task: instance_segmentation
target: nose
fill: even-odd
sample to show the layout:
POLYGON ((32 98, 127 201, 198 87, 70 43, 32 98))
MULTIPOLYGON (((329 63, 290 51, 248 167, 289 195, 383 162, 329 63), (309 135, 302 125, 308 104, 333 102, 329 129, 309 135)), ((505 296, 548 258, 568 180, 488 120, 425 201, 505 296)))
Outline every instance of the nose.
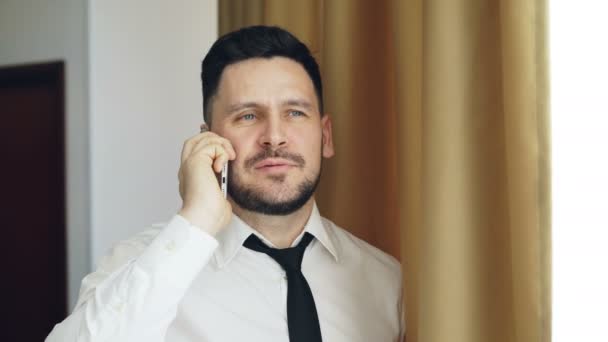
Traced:
POLYGON ((281 119, 276 117, 269 118, 265 123, 264 131, 260 137, 259 143, 265 148, 278 149, 286 146, 288 142, 287 135, 285 131, 285 123, 283 123, 281 119))

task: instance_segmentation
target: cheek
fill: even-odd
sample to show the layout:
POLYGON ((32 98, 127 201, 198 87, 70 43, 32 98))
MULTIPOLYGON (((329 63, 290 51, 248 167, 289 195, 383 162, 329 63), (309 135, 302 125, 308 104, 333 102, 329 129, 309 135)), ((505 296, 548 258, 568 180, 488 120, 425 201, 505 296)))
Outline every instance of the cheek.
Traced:
POLYGON ((317 146, 321 143, 322 135, 317 123, 308 123, 307 125, 300 127, 295 127, 289 132, 291 137, 290 141, 295 144, 299 147, 309 148, 313 146, 317 146))
POLYGON ((315 156, 319 154, 321 150, 322 142, 322 135, 317 132, 311 132, 309 131, 301 135, 299 140, 298 145, 305 150, 308 156, 315 156))
POLYGON ((225 131, 223 132, 218 132, 218 134, 228 140, 231 144, 235 151, 237 155, 237 160, 241 158, 241 154, 246 151, 248 146, 251 146, 252 142, 251 143, 252 138, 247 138, 251 135, 245 134, 237 134, 237 132, 231 132, 229 133, 225 131))
POLYGON ((254 150, 256 146, 253 141, 246 141, 242 139, 232 139, 228 138, 231 142, 233 148, 234 148, 236 155, 236 159, 232 161, 233 165, 238 168, 243 168, 244 161, 254 155, 256 151, 254 150))

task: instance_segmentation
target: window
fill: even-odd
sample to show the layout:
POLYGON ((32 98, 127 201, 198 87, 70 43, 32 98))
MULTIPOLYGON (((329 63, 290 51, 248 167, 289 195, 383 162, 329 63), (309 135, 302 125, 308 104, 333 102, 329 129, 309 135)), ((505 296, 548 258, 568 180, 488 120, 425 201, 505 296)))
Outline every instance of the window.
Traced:
POLYGON ((552 131, 553 235, 553 342, 565 342, 578 341, 593 342, 608 341, 608 234, 608 42, 608 22, 606 2, 589 0, 577 1, 564 1, 554 0, 549 3, 549 16, 552 131))

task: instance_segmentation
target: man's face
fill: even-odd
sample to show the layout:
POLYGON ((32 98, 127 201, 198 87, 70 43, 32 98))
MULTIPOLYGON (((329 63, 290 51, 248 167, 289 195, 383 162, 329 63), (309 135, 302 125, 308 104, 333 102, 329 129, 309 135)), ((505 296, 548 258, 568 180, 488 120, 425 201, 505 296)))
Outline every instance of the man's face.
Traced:
POLYGON ((229 175, 229 192, 233 200, 243 209, 274 215, 286 215, 298 209, 309 200, 319 179, 322 156, 328 158, 334 154, 331 131, 331 122, 328 116, 321 117, 313 83, 304 69, 299 63, 285 57, 274 57, 269 59, 259 58, 250 59, 230 65, 224 69, 217 92, 212 104, 212 130, 231 141, 238 157, 231 164, 229 175))

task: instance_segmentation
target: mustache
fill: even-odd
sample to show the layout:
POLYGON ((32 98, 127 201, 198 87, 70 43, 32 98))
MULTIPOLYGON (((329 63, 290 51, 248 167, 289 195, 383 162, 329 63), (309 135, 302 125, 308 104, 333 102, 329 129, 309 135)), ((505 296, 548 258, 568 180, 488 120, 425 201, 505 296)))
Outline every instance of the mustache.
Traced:
POLYGON ((247 159, 244 163, 245 168, 251 168, 257 163, 269 158, 280 158, 292 161, 300 168, 304 167, 305 161, 303 157, 297 154, 290 153, 286 151, 282 150, 275 150, 268 148, 247 159))

